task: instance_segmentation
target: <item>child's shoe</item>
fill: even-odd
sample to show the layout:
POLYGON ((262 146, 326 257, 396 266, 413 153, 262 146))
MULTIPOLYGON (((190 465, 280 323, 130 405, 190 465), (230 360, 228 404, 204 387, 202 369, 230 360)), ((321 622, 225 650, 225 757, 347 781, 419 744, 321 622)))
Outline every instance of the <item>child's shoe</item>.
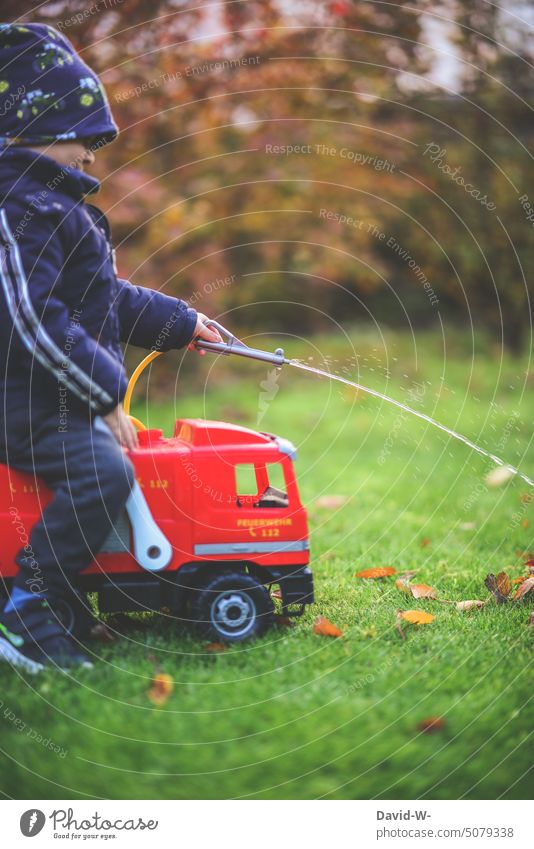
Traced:
POLYGON ((79 650, 73 640, 67 636, 64 629, 45 599, 35 598, 18 608, 0 614, 0 659, 31 673, 37 673, 47 666, 65 669, 76 667, 91 668, 92 664, 88 657, 79 650))

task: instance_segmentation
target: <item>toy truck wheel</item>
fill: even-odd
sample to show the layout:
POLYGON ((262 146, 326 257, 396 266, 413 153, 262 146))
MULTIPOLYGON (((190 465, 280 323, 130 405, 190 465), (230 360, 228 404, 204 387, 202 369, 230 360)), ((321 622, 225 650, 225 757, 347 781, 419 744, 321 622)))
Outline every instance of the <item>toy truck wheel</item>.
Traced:
POLYGON ((266 588, 249 575, 237 573, 224 573, 216 576, 194 593, 191 606, 191 616, 198 631, 204 636, 217 641, 239 642, 263 635, 272 624, 274 607, 266 588))

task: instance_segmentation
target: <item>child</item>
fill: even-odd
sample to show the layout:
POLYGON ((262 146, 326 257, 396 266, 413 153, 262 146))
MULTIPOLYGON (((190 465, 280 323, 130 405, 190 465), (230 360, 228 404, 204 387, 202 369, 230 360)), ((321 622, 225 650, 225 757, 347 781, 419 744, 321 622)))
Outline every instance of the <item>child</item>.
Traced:
POLYGON ((65 632, 54 612, 57 602, 76 593, 76 576, 94 559, 128 498, 134 479, 133 465, 122 447, 135 448, 137 432, 121 406, 127 384, 120 342, 162 350, 190 346, 196 337, 220 342, 219 335, 204 325, 205 318, 180 300, 117 278, 108 223, 103 213, 84 199, 98 191, 100 183, 83 170, 94 162, 94 150, 116 139, 118 132, 101 82, 58 31, 41 24, 8 24, 0 26, 0 326, 1 398, 0 462, 43 478, 54 495, 16 559, 19 571, 0 621, 0 659, 35 673, 47 664, 62 668, 92 665, 81 646, 65 632))

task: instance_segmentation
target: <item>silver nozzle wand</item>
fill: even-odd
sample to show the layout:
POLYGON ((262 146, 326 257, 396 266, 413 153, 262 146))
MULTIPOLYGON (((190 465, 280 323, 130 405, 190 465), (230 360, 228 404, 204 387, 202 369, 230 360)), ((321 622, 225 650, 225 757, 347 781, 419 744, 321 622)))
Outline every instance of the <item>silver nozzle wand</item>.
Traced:
POLYGON ((226 355, 232 354, 243 357, 270 363, 279 367, 291 361, 285 357, 283 348, 278 348, 273 352, 262 351, 248 346, 236 337, 215 320, 210 320, 204 323, 208 327, 216 329, 222 337, 226 337, 224 342, 211 342, 199 339, 195 340, 195 346, 200 349, 226 355))

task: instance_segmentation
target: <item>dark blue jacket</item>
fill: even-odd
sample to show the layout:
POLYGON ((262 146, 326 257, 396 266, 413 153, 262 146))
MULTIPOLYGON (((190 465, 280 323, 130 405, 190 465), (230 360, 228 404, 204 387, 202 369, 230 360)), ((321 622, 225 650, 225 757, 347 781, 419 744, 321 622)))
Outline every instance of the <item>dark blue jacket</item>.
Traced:
POLYGON ((93 415, 109 413, 123 398, 128 384, 120 342, 163 351, 184 346, 191 341, 198 316, 179 299, 130 283, 117 277, 108 223, 103 213, 83 199, 100 188, 97 180, 74 168, 63 168, 51 158, 14 146, 0 152, 0 367, 2 371, 0 386, 2 424, 0 438, 2 443, 4 428, 26 427, 38 418, 69 411, 93 415))

